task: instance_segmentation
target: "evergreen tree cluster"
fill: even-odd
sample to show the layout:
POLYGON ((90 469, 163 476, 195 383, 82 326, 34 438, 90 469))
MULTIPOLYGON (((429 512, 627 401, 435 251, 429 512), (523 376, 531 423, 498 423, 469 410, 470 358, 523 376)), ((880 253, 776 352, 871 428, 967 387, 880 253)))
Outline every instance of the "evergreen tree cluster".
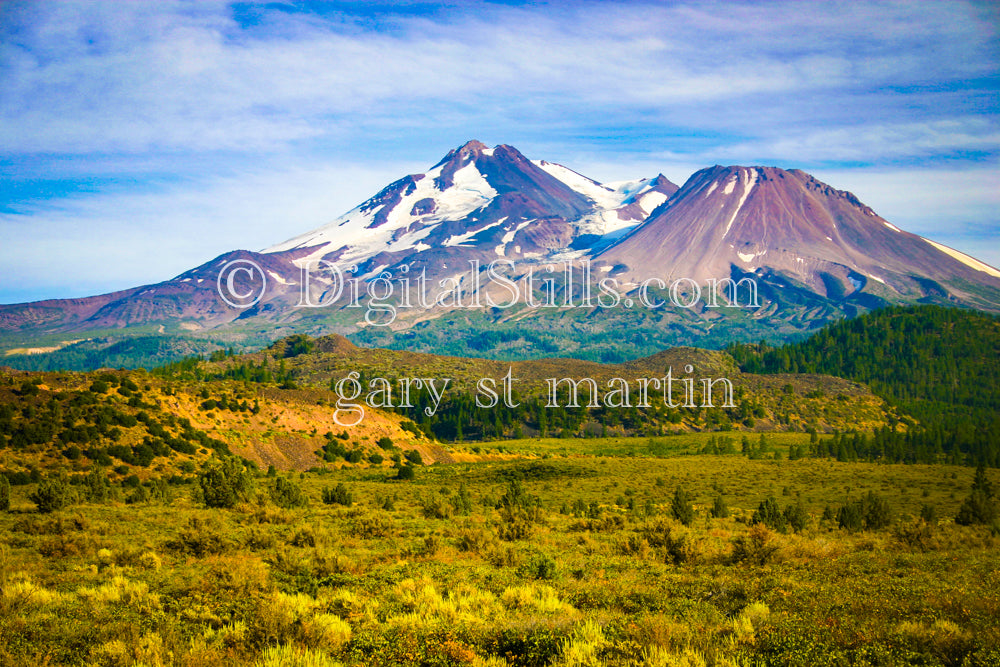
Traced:
POLYGON ((890 307, 825 327, 807 340, 774 348, 766 344, 734 344, 727 348, 745 373, 817 373, 833 375, 869 384, 871 389, 918 423, 902 432, 890 428, 876 435, 875 443, 835 442, 836 451, 819 455, 872 458, 872 446, 877 456, 893 461, 947 461, 973 464, 982 461, 993 467, 1000 466, 1000 334, 1000 319, 982 312, 935 306, 890 307))

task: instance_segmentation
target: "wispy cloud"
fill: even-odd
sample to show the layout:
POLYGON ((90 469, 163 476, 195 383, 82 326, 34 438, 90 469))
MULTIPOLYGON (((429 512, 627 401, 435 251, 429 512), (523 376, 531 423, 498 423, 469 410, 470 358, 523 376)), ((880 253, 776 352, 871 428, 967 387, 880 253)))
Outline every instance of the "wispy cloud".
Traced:
MULTIPOLYGON (((139 261, 108 284, 160 279, 190 266, 193 245, 169 235, 207 228, 206 247, 265 246, 344 212, 392 178, 432 162, 448 149, 470 138, 514 144, 533 157, 558 160, 608 180, 662 171, 677 181, 696 167, 719 162, 762 163, 822 170, 844 176, 836 187, 850 187, 851 174, 908 173, 905 190, 927 169, 953 174, 956 184, 972 169, 995 168, 1000 148, 997 75, 1000 71, 997 11, 988 3, 661 2, 469 3, 411 3, 374 9, 365 3, 246 3, 166 1, 154 2, 0 3, 0 167, 6 191, 0 264, 6 273, 59 254, 66 262, 80 256, 73 275, 105 283, 93 266, 127 266, 129 256, 160 248, 156 261, 139 261)), ((951 223, 947 210, 968 210, 967 223, 995 224, 995 202, 983 189, 938 195, 938 222, 925 215, 920 225, 951 223)), ((50 275, 43 292, 64 290, 50 275)))
MULTIPOLYGON (((785 131, 841 120, 847 133, 862 119, 884 121, 887 114, 936 117, 952 108, 909 110, 907 88, 974 80, 996 73, 994 26, 978 17, 974 6, 955 3, 852 5, 786 3, 678 5, 585 3, 548 7, 493 7, 441 17, 398 17, 391 31, 375 29, 348 15, 324 16, 267 11, 255 27, 242 29, 224 3, 58 3, 25 9, 6 22, 0 140, 6 151, 89 152, 102 151, 271 149, 321 136, 335 139, 358 128, 427 126, 449 118, 464 124, 528 122, 541 129, 559 126, 565 118, 589 120, 610 113, 623 128, 644 116, 678 127, 737 132, 751 141, 781 117, 785 131), (827 109, 816 117, 817 102, 827 109)), ((796 158, 809 159, 809 142, 789 144, 796 158)), ((995 136, 995 117, 970 130, 995 136)))

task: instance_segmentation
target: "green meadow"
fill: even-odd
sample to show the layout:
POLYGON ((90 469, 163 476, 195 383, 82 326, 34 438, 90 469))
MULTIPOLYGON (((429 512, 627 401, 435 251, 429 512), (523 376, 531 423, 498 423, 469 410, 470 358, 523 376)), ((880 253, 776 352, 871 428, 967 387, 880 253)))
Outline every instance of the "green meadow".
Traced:
MULTIPOLYGON (((397 468, 345 465, 285 476, 252 471, 230 460, 228 481, 220 481, 218 459, 207 459, 192 476, 177 477, 128 504, 110 483, 103 500, 86 500, 88 486, 67 489, 67 506, 39 513, 35 485, 12 486, 9 511, 0 515, 4 543, 0 548, 0 662, 7 665, 547 665, 996 665, 1000 659, 1000 566, 995 529, 954 522, 977 474, 971 467, 840 462, 808 458, 789 461, 783 449, 810 437, 804 434, 770 434, 779 459, 697 454, 711 435, 693 434, 661 438, 539 439, 476 444, 482 461, 413 467, 413 479, 400 480, 397 468), (883 512, 870 525, 842 526, 842 509, 874 496, 883 512), (218 490, 230 483, 235 494, 220 504, 218 490)), ((985 479, 995 488, 1000 482, 992 469, 985 479)))

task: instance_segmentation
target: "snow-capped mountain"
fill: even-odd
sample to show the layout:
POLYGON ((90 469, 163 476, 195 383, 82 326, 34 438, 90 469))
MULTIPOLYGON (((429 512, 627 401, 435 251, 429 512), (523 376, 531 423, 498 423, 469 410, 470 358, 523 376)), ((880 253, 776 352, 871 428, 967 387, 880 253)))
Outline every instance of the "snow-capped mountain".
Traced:
POLYGON ((299 265, 321 258, 346 268, 357 266, 362 276, 401 264, 426 269, 429 275, 445 272, 473 258, 486 262, 499 258, 526 260, 555 257, 574 251, 577 256, 597 247, 603 247, 642 222, 651 212, 679 188, 663 176, 603 185, 559 164, 529 160, 514 147, 503 145, 490 148, 475 140, 451 151, 426 173, 409 175, 393 183, 357 207, 324 226, 268 248, 264 253, 300 252, 299 265))
MULTIPOLYGON (((81 332, 118 329, 182 333, 201 330, 252 331, 256 340, 297 331, 350 333, 367 325, 359 311, 346 308, 347 293, 326 309, 302 308, 304 292, 321 299, 335 290, 320 277, 305 290, 305 269, 320 258, 346 271, 356 266, 355 278, 370 279, 388 270, 422 271, 430 281, 450 278, 467 290, 464 274, 474 259, 483 267, 499 258, 516 264, 514 279, 531 267, 573 260, 593 260, 595 278, 615 278, 626 292, 645 279, 756 277, 767 307, 734 321, 743 339, 756 339, 760 326, 772 337, 808 330, 826 321, 889 303, 932 301, 1000 311, 1000 271, 978 260, 895 227, 849 193, 832 188, 803 172, 769 167, 716 166, 696 172, 680 189, 664 177, 602 184, 559 164, 527 158, 512 146, 469 142, 451 151, 426 172, 403 177, 329 224, 258 252, 234 250, 167 281, 95 297, 0 306, 0 341, 13 348, 40 335, 58 334, 76 340, 81 332), (257 300, 236 308, 221 297, 223 268, 241 266, 224 285, 235 294, 250 294, 257 278, 267 283, 257 300)), ((721 314, 696 309, 679 313, 583 313, 586 323, 561 322, 565 334, 642 325, 660 330, 683 330, 688 343, 712 330, 721 314)), ((443 315, 451 306, 438 302, 432 309, 398 317, 395 329, 443 315)), ((561 318, 560 312, 510 310, 495 317, 561 318)))

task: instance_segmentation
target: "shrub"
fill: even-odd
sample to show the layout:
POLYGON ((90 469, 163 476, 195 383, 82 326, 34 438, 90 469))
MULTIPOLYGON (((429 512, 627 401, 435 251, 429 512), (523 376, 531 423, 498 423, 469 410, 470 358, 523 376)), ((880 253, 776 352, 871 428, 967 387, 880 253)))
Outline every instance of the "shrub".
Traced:
POLYGON ((992 524, 996 517, 996 510, 992 501, 983 491, 975 490, 964 500, 955 518, 955 523, 962 525, 984 524, 987 525, 992 524))
POLYGON ((192 554, 199 557, 210 554, 219 554, 229 549, 231 545, 217 529, 214 523, 203 521, 196 517, 191 519, 186 527, 179 532, 177 538, 166 542, 166 547, 174 551, 192 554))
POLYGON ((393 440, 385 435, 378 440, 376 444, 381 448, 386 450, 391 449, 394 445, 393 440))
POLYGON ((150 493, 146 487, 139 485, 125 498, 126 504, 134 504, 148 502, 150 499, 150 493))
POLYGON ((100 467, 95 465, 85 479, 85 490, 86 498, 92 502, 103 502, 109 499, 112 494, 112 489, 111 484, 104 471, 100 467))
POLYGON ((552 580, 556 577, 557 571, 557 561, 545 554, 538 554, 532 558, 520 569, 523 576, 539 580, 552 580))
POLYGON ((505 493, 496 504, 496 509, 509 508, 519 508, 527 510, 538 507, 539 499, 535 496, 528 494, 519 479, 513 479, 508 483, 508 487, 505 493))
POLYGON ((662 552, 665 561, 677 564, 684 562, 690 553, 686 548, 686 538, 682 535, 678 536, 674 535, 673 528, 668 521, 662 519, 647 524, 640 530, 640 534, 649 546, 662 552))
POLYGON ((865 511, 865 527, 870 530, 875 530, 887 527, 892 521, 891 510, 887 501, 873 492, 869 492, 863 500, 865 511))
POLYGON ((393 524, 391 519, 388 515, 377 513, 375 514, 361 514, 357 515, 351 525, 351 532, 354 536, 362 538, 372 538, 385 537, 391 533, 393 524))
POLYGON ((254 485, 254 478, 251 470, 247 468, 241 460, 235 457, 223 456, 214 464, 205 471, 199 475, 199 483, 206 507, 233 507, 238 501, 249 501, 253 495, 254 485))
POLYGON ((872 491, 869 492, 859 500, 847 503, 837 511, 837 520, 840 527, 851 532, 856 532, 863 529, 870 530, 876 530, 887 527, 892 521, 890 508, 887 501, 872 491))
POLYGON ((39 487, 29 496, 30 500, 35 503, 39 512, 48 513, 61 509, 71 504, 75 499, 75 495, 65 472, 61 472, 56 477, 51 477, 40 483, 39 487))
POLYGON ((988 498, 993 498, 993 490, 986 474, 984 465, 980 462, 977 467, 972 486, 972 491, 980 491, 988 498))
POLYGON ((21 385, 18 393, 22 396, 34 396, 38 394, 39 390, 37 385, 29 381, 24 381, 21 385))
POLYGON ((270 494, 273 502, 280 507, 287 509, 304 506, 306 503, 306 499, 298 485, 289 479, 280 476, 276 476, 270 494))
POLYGON ((423 460, 421 455, 419 451, 415 449, 412 449, 405 452, 405 458, 411 463, 415 465, 423 465, 423 460))
POLYGON ((837 522, 840 528, 847 530, 850 532, 856 532, 862 530, 864 526, 864 519, 860 503, 848 503, 840 508, 837 512, 836 517, 837 522))
POLYGON ((459 551, 476 553, 480 552, 495 541, 493 534, 481 529, 465 529, 459 536, 456 545, 459 551))
POLYGON ((162 565, 162 561, 156 553, 152 551, 146 551, 140 555, 137 562, 140 567, 147 570, 158 570, 162 565))
POLYGON ((421 506, 423 518, 434 519, 446 519, 451 517, 453 509, 450 504, 438 497, 434 496, 429 497, 421 500, 421 506))
POLYGON ((734 542, 732 557, 733 562, 747 562, 758 565, 764 565, 770 560, 778 549, 778 545, 774 539, 774 533, 764 523, 758 523, 751 526, 745 535, 738 537, 734 542))
POLYGON ((458 493, 450 500, 457 514, 468 516, 472 512, 472 500, 465 483, 460 484, 458 493))
POLYGON ((415 476, 414 470, 412 466, 408 465, 401 467, 397 470, 396 479, 401 480, 413 480, 415 476))
POLYGON ((534 529, 533 524, 534 515, 520 507, 501 507, 500 514, 502 521, 497 527, 497 534, 503 541, 510 541, 523 540, 529 538, 532 534, 534 529))
POLYGON ((289 541, 289 544, 296 547, 315 547, 317 542, 315 533, 311 527, 307 525, 297 530, 289 541))
POLYGON ((302 354, 306 354, 310 352, 314 349, 315 345, 314 341, 308 336, 303 334, 296 334, 287 339, 283 357, 290 358, 296 357, 302 354))
POLYGON ((805 509, 801 503, 787 506, 783 514, 788 526, 794 531, 797 532, 804 530, 808 522, 808 515, 805 509))
POLYGON ((915 550, 926 551, 933 547, 934 530, 931 525, 922 519, 919 519, 904 523, 896 527, 895 536, 901 543, 915 550))
POLYGON ((332 488, 325 487, 322 491, 322 501, 328 505, 341 505, 347 507, 353 506, 353 495, 349 489, 342 483, 338 483, 336 487, 332 488))
POLYGON ((694 518, 694 511, 687 492, 681 488, 676 488, 671 505, 671 515, 685 525, 690 525, 694 518))
POLYGON ((977 467, 970 494, 963 502, 955 518, 955 522, 961 525, 984 524, 988 525, 993 523, 997 516, 996 508, 993 502, 993 493, 992 486, 986 476, 984 467, 981 462, 977 467))

